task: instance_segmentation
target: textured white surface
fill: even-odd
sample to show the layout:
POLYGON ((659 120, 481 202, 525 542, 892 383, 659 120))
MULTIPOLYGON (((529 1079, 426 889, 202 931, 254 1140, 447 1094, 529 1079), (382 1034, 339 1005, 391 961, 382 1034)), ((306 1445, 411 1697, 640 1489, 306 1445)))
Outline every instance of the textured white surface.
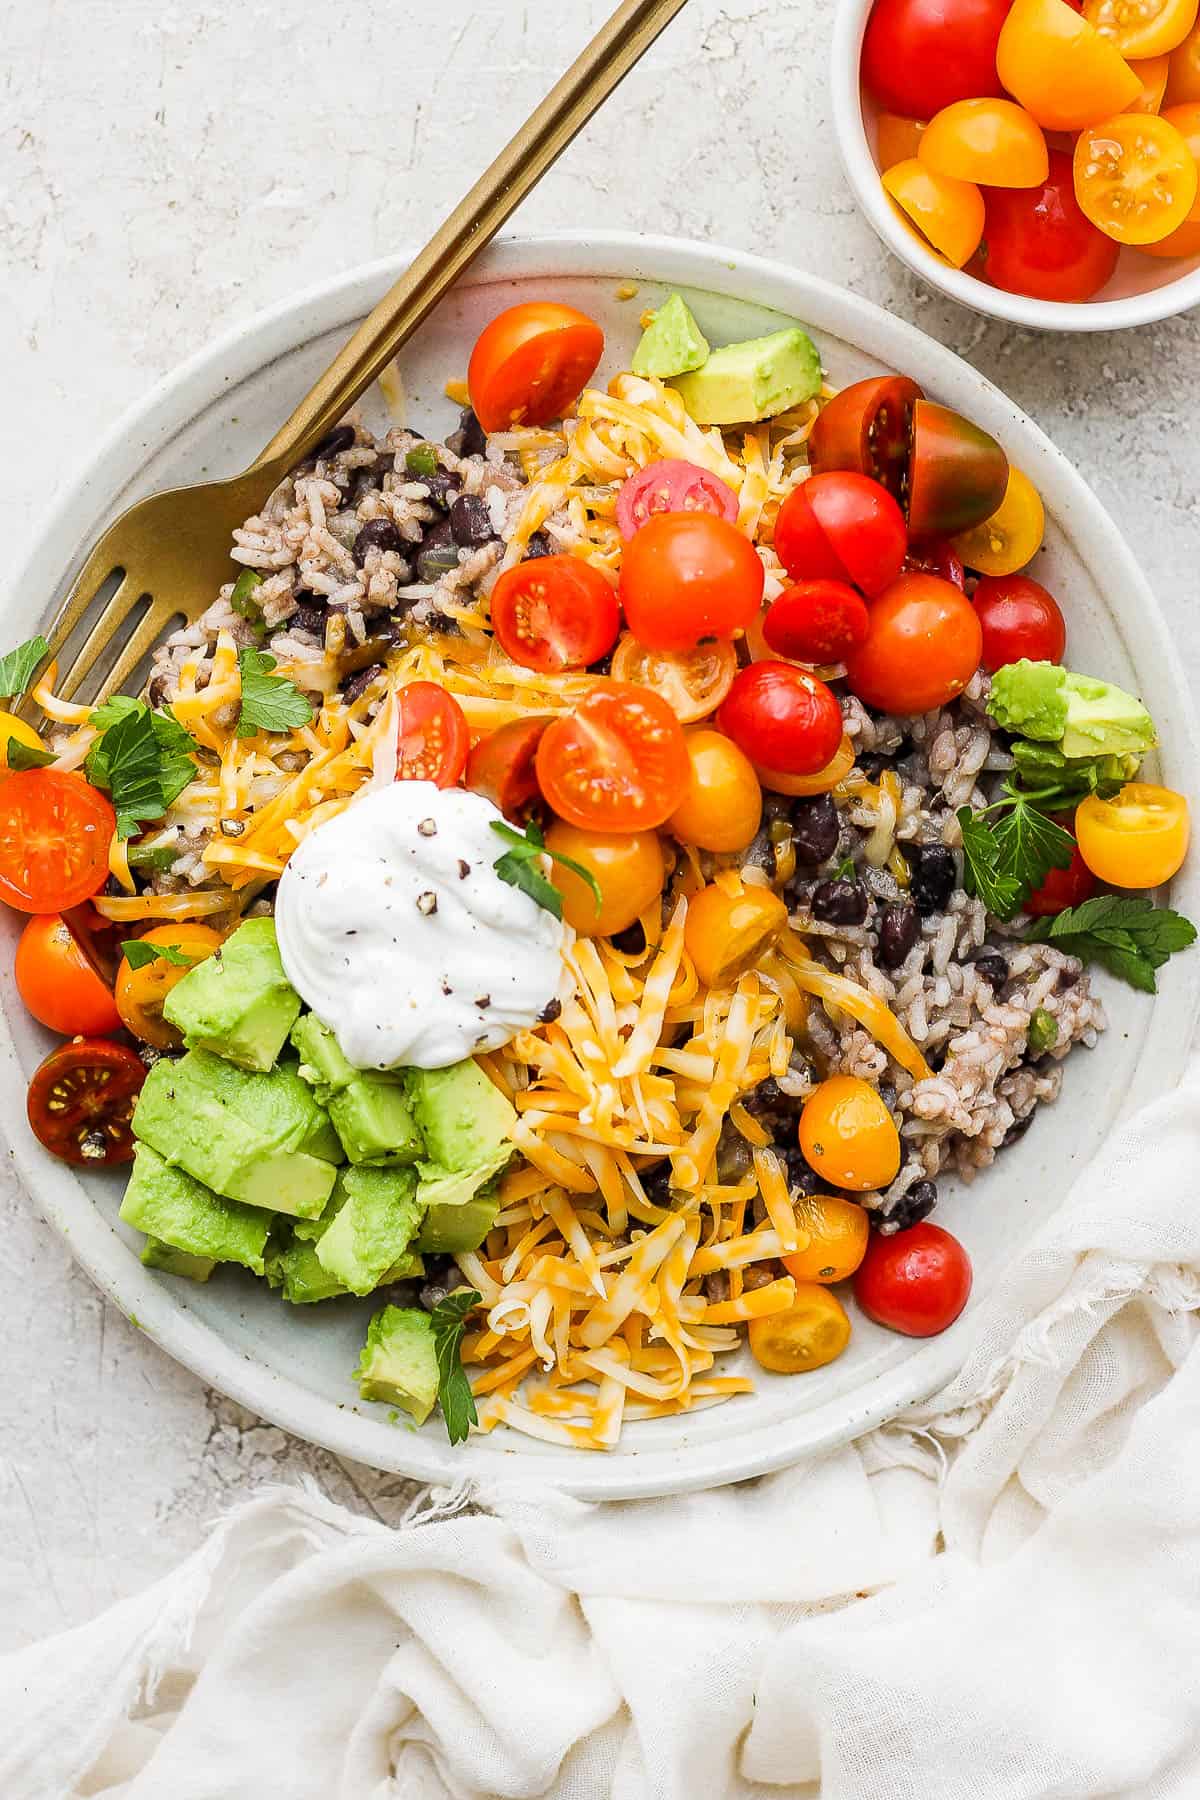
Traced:
MULTIPOLYGON (((2 3, 6 59, 0 143, 0 333, 6 378, 0 517, 12 538, 21 538, 49 492, 130 399, 210 335, 314 279, 426 235, 600 21, 604 0, 444 0, 438 9, 380 8, 349 0, 331 14, 306 7, 287 16, 265 0, 148 10, 134 1, 2 3)), ((1045 338, 987 322, 929 294, 890 259, 854 211, 828 135, 824 64, 833 0, 696 0, 519 216, 522 227, 630 227, 712 238, 801 263, 910 317, 997 380, 1074 459, 1126 533, 1174 623, 1194 681, 1200 674, 1200 645, 1190 626, 1200 560, 1200 446, 1193 406, 1200 314, 1128 334, 1079 339, 1045 338)), ((9 1177, 0 1190, 0 1290, 6 1298, 4 1380, 0 1387, 0 1650, 84 1617, 160 1572, 195 1543, 204 1521, 257 1478, 312 1471, 334 1495, 387 1520, 404 1510, 407 1484, 316 1453, 206 1391, 103 1303, 9 1177)))

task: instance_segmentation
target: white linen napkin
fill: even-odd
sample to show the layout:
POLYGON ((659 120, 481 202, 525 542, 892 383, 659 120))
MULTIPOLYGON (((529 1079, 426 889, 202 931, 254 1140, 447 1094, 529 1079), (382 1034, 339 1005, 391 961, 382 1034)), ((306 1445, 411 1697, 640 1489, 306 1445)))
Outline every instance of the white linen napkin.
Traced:
POLYGON ((396 1800, 765 1799, 783 1788, 801 1800, 1198 1799, 1200 1788, 1200 1183, 1200 1065, 1119 1134, 983 1308, 965 1370, 941 1395, 855 1445, 746 1486, 677 1499, 594 1506, 512 1488, 434 1496, 410 1526, 395 1532, 331 1504, 312 1488, 265 1491, 236 1509, 174 1574, 88 1625, 0 1660, 0 1792, 6 1800, 396 1800))

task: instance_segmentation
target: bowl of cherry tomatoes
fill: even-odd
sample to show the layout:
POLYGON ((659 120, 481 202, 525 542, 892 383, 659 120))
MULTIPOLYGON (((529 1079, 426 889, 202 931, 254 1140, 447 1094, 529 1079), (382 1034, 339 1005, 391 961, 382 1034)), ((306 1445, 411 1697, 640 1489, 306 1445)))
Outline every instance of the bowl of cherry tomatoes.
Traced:
POLYGON ((885 244, 916 273, 953 298, 985 314, 1044 330, 1108 330, 1172 316, 1200 303, 1200 0, 839 0, 833 44, 834 125, 844 167, 859 204, 885 244))

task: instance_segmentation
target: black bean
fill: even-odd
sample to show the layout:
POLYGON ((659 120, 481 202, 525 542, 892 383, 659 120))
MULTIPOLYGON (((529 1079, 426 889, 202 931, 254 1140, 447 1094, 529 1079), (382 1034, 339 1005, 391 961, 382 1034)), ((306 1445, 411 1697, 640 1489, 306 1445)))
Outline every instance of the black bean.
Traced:
POLYGON ((339 425, 329 432, 317 445, 311 453, 312 460, 329 460, 337 454, 354 446, 356 436, 354 428, 348 425, 339 425))
POLYGON ((912 868, 910 891, 913 902, 922 916, 945 910, 955 889, 957 877, 954 856, 948 848, 939 844, 904 844, 902 849, 912 868))
POLYGON ((344 704, 349 704, 359 698, 374 679, 383 672, 384 664, 373 663, 352 676, 342 689, 341 697, 344 704))
POLYGON ((428 488, 430 501, 443 511, 447 511, 462 488, 460 476, 439 468, 433 475, 420 477, 423 485, 428 488))
POLYGON ((866 752, 856 757, 857 767, 873 782, 877 782, 882 772, 892 764, 892 757, 882 752, 866 752))
POLYGON ((352 473, 346 491, 345 504, 348 509, 355 510, 368 493, 378 490, 378 470, 366 468, 357 468, 352 473))
POLYGON ((998 991, 1008 980, 1008 963, 1004 955, 997 950, 984 950, 974 960, 973 967, 983 979, 987 981, 994 991, 998 991))
POLYGON ((419 1303, 422 1284, 420 1278, 410 1278, 386 1284, 379 1289, 374 1297, 381 1304, 389 1304, 404 1308, 415 1308, 419 1303))
POLYGON ((385 518, 377 518, 366 522, 360 528, 355 540, 352 553, 356 565, 361 569, 365 564, 368 551, 374 549, 382 553, 391 552, 401 554, 405 547, 403 538, 392 520, 385 518))
POLYGON ((828 1183, 823 1181, 811 1167, 798 1146, 785 1149, 784 1154, 789 1190, 793 1198, 808 1196, 828 1190, 828 1183))
POLYGON ((1032 1124, 1034 1116, 1034 1110, 1032 1109, 1022 1117, 1015 1120, 1006 1133, 1000 1147, 1004 1148, 1008 1147, 1021 1139, 1029 1129, 1032 1124))
POLYGON ((454 542, 449 520, 441 519, 433 523, 425 532, 416 559, 416 572, 418 580, 423 583, 435 582, 441 574, 458 567, 459 559, 457 546, 454 542))
POLYGON ((837 849, 840 833, 840 822, 836 807, 828 793, 797 800, 791 809, 790 819, 794 849, 798 863, 814 868, 832 856, 837 849))
POLYGON ((640 921, 636 921, 622 931, 612 935, 610 940, 613 946, 619 953, 632 956, 644 954, 646 947, 645 933, 640 921))
POLYGON ((914 906, 901 902, 894 902, 883 906, 879 930, 879 959, 883 967, 893 970, 903 963, 916 941, 919 929, 919 916, 914 906))
POLYGON ((743 1104, 752 1117, 762 1124, 776 1142, 791 1139, 794 1143, 797 1123, 804 1102, 783 1092, 774 1078, 769 1077, 743 1098, 743 1104))
POLYGON ((546 533, 538 531, 530 536, 525 549, 524 560, 531 560, 558 554, 552 541, 546 533))
POLYGON ((286 622, 285 630, 302 630, 319 638, 323 637, 327 613, 326 605, 314 597, 309 597, 299 603, 286 622))
POLYGON ((465 494, 455 499, 450 507, 449 520, 455 543, 463 548, 476 548, 497 538, 487 503, 479 495, 465 494))
POLYGON ((486 435, 474 411, 468 407, 462 412, 459 430, 461 438, 461 447, 458 453, 464 457, 482 456, 486 448, 486 435))
POLYGON ((880 1220, 881 1226, 888 1232, 906 1230, 928 1216, 937 1204, 938 1196, 936 1184, 932 1180, 924 1179, 915 1183, 880 1220))
POLYGON ((611 675, 613 660, 612 652, 610 652, 589 666, 589 672, 596 675, 607 676, 611 675))
POLYGON ((869 908, 868 896, 862 885, 857 880, 838 879, 819 883, 811 895, 810 904, 813 917, 825 923, 846 926, 860 926, 865 923, 869 908))

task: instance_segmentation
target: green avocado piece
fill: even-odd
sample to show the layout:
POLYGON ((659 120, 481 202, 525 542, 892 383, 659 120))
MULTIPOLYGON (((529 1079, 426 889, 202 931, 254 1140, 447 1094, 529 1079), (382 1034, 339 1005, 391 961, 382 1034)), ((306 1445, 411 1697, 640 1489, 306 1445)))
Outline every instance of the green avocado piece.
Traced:
POLYGON ((291 1041, 300 1055, 299 1074, 313 1086, 319 1100, 328 1107, 330 1118, 346 1157, 354 1164, 380 1165, 414 1162, 425 1147, 412 1116, 402 1074, 357 1070, 347 1061, 333 1032, 311 1013, 301 1017, 291 1031, 291 1041))
POLYGON ((424 1137, 427 1156, 421 1167, 423 1183, 427 1178, 426 1164, 436 1165, 440 1171, 481 1173, 471 1192, 476 1191, 484 1179, 505 1166, 514 1152, 509 1135, 517 1117, 512 1106, 471 1058, 448 1067, 434 1070, 409 1070, 409 1092, 414 1115, 424 1137))
POLYGON ((1066 726, 1066 700, 1063 682, 1065 672, 1061 666, 1049 662, 1021 659, 997 669, 992 678, 987 710, 1000 726, 1035 740, 1058 743, 1066 726))
POLYGON ((433 1329, 428 1314, 420 1309, 388 1305, 372 1316, 355 1375, 363 1400, 387 1402, 408 1412, 419 1425, 425 1421, 432 1411, 438 1395, 438 1366, 433 1329))
POLYGON ((258 1275, 264 1274, 264 1252, 272 1222, 269 1212, 225 1199, 180 1168, 171 1165, 144 1141, 136 1147, 133 1169, 120 1207, 121 1220, 188 1257, 238 1263, 258 1275))
POLYGON ((311 1011, 298 1018, 290 1030, 290 1040, 299 1057, 299 1073, 315 1090, 322 1104, 327 1104, 331 1095, 344 1090, 354 1081, 358 1073, 344 1056, 334 1032, 311 1011))
POLYGON ((430 1254, 457 1254, 478 1249, 494 1225, 499 1206, 498 1194, 494 1185, 491 1189, 484 1189, 460 1204, 436 1203, 428 1208, 417 1239, 418 1250, 430 1254))
POLYGON ((245 920, 215 952, 199 963, 170 990, 163 1004, 163 1016, 183 1033, 185 1046, 210 1050, 245 1069, 263 1071, 271 1069, 301 1008, 299 997, 286 979, 278 949, 274 922, 269 916, 245 920))
POLYGON ((822 375, 819 353, 808 334, 798 326, 713 350, 701 368, 672 380, 690 416, 701 425, 729 425, 754 422, 773 417, 815 397, 821 391, 822 375))
POLYGON ((373 1291, 409 1250, 421 1222, 422 1210, 416 1195, 416 1178, 411 1170, 399 1168, 380 1169, 350 1166, 337 1176, 338 1206, 331 1222, 316 1242, 315 1252, 323 1268, 347 1289, 362 1296, 373 1291))
POLYGON ((632 371, 637 375, 665 380, 700 368, 709 356, 709 347, 682 295, 674 292, 654 314, 635 351, 631 365, 632 371))
POLYGON ((194 1255, 180 1250, 160 1239, 149 1236, 144 1246, 141 1259, 143 1266, 157 1268, 169 1273, 201 1283, 207 1282, 217 1264, 214 1258, 194 1255))
POLYGON ((1157 740, 1152 717, 1138 698, 1110 682, 1076 673, 1051 662, 1022 659, 997 670, 992 678, 987 710, 1000 726, 1040 742, 1056 743, 1065 758, 1140 755, 1153 748, 1157 740))

